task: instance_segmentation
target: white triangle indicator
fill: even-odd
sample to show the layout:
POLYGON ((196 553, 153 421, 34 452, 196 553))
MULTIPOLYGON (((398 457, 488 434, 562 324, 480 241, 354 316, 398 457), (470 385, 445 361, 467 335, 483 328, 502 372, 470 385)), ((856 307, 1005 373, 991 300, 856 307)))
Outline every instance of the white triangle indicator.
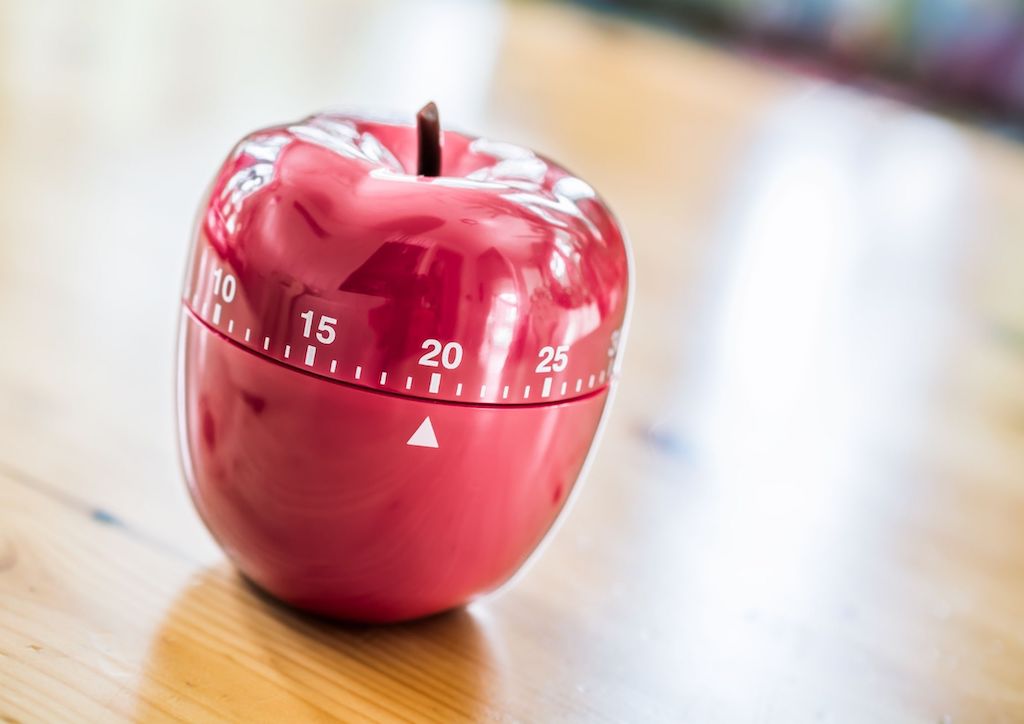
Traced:
POLYGON ((407 445, 414 446, 434 448, 439 448, 438 444, 432 424, 428 415, 423 421, 407 442, 407 445))

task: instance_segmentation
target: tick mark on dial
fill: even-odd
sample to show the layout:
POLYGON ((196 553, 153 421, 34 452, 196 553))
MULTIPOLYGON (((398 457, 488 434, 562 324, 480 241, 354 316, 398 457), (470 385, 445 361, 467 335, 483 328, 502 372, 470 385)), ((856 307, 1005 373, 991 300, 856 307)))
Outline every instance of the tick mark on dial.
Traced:
POLYGON ((336 373, 337 365, 337 360, 332 360, 330 367, 331 374, 336 373))
POLYGON ((244 338, 246 342, 250 342, 251 332, 251 328, 246 328, 245 334, 244 338))
POLYGON ((354 376, 356 380, 360 380, 362 370, 361 366, 356 366, 354 376))
MULTIPOLYGON (((199 272, 197 280, 201 280, 206 279, 206 271, 208 258, 209 248, 204 246, 200 261, 199 272)), ((198 287, 203 283, 201 281, 197 281, 197 289, 195 290, 195 294, 192 306, 195 307, 198 301, 199 295, 199 291, 198 287)))
POLYGON ((529 399, 530 391, 531 388, 530 385, 526 385, 524 389, 523 399, 529 399))
POLYGON ((387 376, 387 372, 382 372, 380 376, 380 384, 383 385, 386 383, 387 376))
POLYGON ((265 337, 264 340, 263 344, 263 348, 265 351, 269 349, 270 339, 269 337, 265 337))
POLYGON ((286 344, 284 350, 284 356, 286 359, 290 357, 291 348, 290 345, 286 344))

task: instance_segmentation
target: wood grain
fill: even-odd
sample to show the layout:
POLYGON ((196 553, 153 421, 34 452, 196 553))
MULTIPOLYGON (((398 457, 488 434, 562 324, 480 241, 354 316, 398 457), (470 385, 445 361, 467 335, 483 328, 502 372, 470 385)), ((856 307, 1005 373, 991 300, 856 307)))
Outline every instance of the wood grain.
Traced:
POLYGON ((666 33, 564 6, 535 3, 323 3, 311 0, 253 11, 248 4, 165 3, 54 7, 32 2, 0 3, 0 716, 10 721, 231 720, 1012 722, 1024 719, 1024 256, 1024 152, 1019 145, 922 111, 832 86, 666 33), (304 617, 268 600, 235 575, 199 523, 185 495, 174 450, 173 369, 178 290, 191 218, 204 184, 228 146, 246 130, 334 104, 390 107, 411 114, 431 97, 453 123, 536 147, 588 178, 619 213, 635 244, 638 295, 619 396, 593 469, 577 504, 542 556, 515 585, 462 611, 398 627, 355 627, 304 617), (421 53, 443 41, 441 57, 421 53))

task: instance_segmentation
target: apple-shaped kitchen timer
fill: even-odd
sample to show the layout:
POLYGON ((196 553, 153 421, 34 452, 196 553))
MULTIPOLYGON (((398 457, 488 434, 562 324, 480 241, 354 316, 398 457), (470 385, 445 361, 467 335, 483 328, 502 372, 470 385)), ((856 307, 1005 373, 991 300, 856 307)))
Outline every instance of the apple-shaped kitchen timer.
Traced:
POLYGON ((249 134, 234 148, 216 176, 198 217, 184 291, 178 362, 180 447, 189 488, 203 520, 238 568, 257 585, 297 607, 349 620, 394 621, 426 615, 458 605, 505 582, 535 550, 564 507, 592 447, 616 375, 629 294, 629 251, 614 218, 590 186, 553 163, 523 148, 441 129, 431 103, 412 124, 328 113, 249 134))

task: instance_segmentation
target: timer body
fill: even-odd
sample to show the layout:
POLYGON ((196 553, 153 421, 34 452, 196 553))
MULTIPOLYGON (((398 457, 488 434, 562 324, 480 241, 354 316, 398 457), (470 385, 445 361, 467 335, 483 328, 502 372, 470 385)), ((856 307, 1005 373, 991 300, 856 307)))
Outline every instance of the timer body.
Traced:
POLYGON ((623 235, 605 205, 587 184, 527 149, 445 131, 440 175, 416 175, 417 128, 404 124, 329 113, 250 134, 232 150, 213 181, 196 224, 184 291, 178 359, 179 442, 189 490, 206 525, 239 569, 256 584, 295 606, 330 616, 367 621, 393 621, 428 615, 463 603, 505 582, 537 547, 562 510, 587 459, 616 377, 629 294, 629 253, 623 235))

